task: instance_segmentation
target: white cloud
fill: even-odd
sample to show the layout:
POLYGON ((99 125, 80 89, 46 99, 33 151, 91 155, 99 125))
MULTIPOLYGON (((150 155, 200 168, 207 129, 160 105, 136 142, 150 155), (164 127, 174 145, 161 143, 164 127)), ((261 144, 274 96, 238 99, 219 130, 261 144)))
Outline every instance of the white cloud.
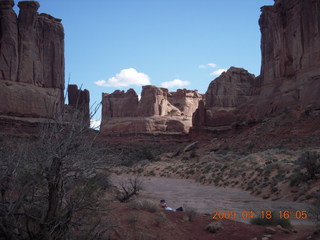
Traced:
POLYGON ((210 74, 211 75, 221 75, 222 73, 227 71, 227 69, 219 69, 215 71, 210 74))
POLYGON ((91 120, 90 123, 90 128, 97 130, 99 130, 101 123, 101 121, 91 120))
POLYGON ((162 87, 167 88, 181 87, 185 86, 190 85, 190 82, 189 81, 185 81, 178 79, 173 79, 175 80, 164 82, 162 82, 161 85, 162 87))
POLYGON ((201 69, 212 68, 216 68, 217 66, 217 64, 213 63, 209 63, 204 65, 201 65, 197 66, 201 69))
POLYGON ((212 68, 216 68, 217 66, 217 64, 213 63, 208 63, 207 66, 212 68))
POLYGON ((129 69, 124 69, 120 71, 121 72, 115 75, 115 76, 110 78, 106 81, 107 80, 100 80, 95 82, 96 85, 106 87, 126 87, 132 85, 142 86, 143 85, 148 85, 150 84, 150 80, 149 76, 143 73, 138 72, 136 69, 132 68, 127 68, 129 69))

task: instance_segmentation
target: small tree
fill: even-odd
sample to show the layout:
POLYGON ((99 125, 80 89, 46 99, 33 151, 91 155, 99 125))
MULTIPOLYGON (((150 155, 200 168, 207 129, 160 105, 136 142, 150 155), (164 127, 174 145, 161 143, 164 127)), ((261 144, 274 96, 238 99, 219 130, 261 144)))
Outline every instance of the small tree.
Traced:
POLYGON ((102 206, 100 200, 108 183, 108 177, 102 177, 98 170, 105 167, 100 154, 101 149, 94 146, 95 135, 89 130, 87 120, 80 114, 84 112, 75 110, 70 121, 64 122, 64 115, 58 116, 42 125, 39 135, 33 139, 14 139, 0 146, 0 194, 0 239, 50 239, 76 239, 80 235, 87 239, 99 239, 112 225, 103 226, 98 214, 105 210, 102 206))
POLYGON ((127 202, 133 198, 131 197, 133 197, 139 194, 139 193, 142 189, 142 182, 138 176, 134 176, 136 177, 132 177, 125 181, 120 182, 120 189, 116 197, 120 202, 127 202))
POLYGON ((317 174, 319 174, 320 172, 320 154, 316 152, 306 151, 308 152, 303 153, 299 159, 298 158, 298 163, 302 169, 305 168, 307 172, 306 173, 307 180, 308 179, 315 179, 317 174))

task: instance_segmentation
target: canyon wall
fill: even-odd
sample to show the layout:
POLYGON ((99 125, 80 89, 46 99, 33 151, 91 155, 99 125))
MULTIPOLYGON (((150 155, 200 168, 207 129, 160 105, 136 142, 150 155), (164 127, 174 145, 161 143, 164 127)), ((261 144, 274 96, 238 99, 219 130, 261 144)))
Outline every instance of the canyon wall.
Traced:
POLYGON ((198 109, 195 112, 193 116, 193 125, 195 128, 204 127, 229 127, 238 121, 241 114, 239 110, 254 98, 255 94, 255 89, 258 83, 254 75, 249 73, 247 70, 241 68, 231 67, 230 69, 223 73, 217 78, 211 82, 205 95, 205 102, 201 102, 198 109))
POLYGON ((39 14, 37 11, 40 5, 35 1, 23 1, 19 2, 18 6, 20 10, 18 18, 13 9, 14 1, 10 0, 0 0, 0 103, 0 115, 19 117, 48 118, 53 118, 56 114, 61 112, 63 107, 64 101, 63 93, 64 89, 64 30, 60 19, 57 19, 47 14, 39 14))
POLYGON ((118 90, 111 94, 105 93, 102 94, 102 115, 101 132, 108 134, 117 133, 165 132, 182 132, 187 133, 192 124, 192 114, 197 109, 199 101, 202 99, 202 95, 198 94, 198 92, 184 89, 176 92, 169 92, 168 89, 155 87, 151 85, 143 86, 140 102, 137 93, 132 89, 130 89, 126 92, 118 90))
POLYGON ((277 0, 273 6, 268 6, 262 7, 262 13, 259 22, 262 34, 261 41, 262 60, 261 73, 262 84, 261 89, 257 103, 251 114, 257 118, 272 114, 278 114, 286 110, 302 110, 308 108, 320 108, 320 7, 320 0, 277 0))
POLYGON ((262 61, 261 74, 256 78, 243 69, 232 68, 210 83, 208 90, 205 97, 205 102, 201 102, 193 117, 193 123, 194 129, 227 126, 231 126, 242 121, 261 119, 267 116, 283 113, 285 111, 303 111, 311 108, 320 109, 320 0, 277 0, 273 6, 265 6, 261 8, 262 12, 259 22, 262 36, 261 41, 262 61))

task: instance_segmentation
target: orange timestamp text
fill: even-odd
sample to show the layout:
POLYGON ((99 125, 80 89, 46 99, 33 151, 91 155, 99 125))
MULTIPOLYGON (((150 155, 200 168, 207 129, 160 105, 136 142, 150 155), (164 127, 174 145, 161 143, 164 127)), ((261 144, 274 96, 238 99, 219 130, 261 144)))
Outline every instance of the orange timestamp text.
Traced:
POLYGON ((271 219, 275 217, 282 219, 288 219, 292 218, 300 220, 301 219, 303 220, 308 218, 308 212, 304 210, 298 211, 300 210, 294 211, 284 210, 276 211, 272 211, 268 210, 264 211, 261 211, 257 213, 253 211, 251 211, 243 210, 242 212, 223 210, 225 211, 212 211, 213 215, 212 214, 212 219, 218 220, 219 219, 245 219, 243 220, 259 217, 265 219, 271 219))

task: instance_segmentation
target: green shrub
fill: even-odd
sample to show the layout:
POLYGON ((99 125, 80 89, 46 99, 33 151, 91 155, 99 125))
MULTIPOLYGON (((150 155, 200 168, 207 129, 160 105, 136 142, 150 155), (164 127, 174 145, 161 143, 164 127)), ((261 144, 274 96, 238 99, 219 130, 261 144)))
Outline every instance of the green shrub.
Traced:
POLYGON ((320 154, 316 152, 306 151, 308 152, 303 153, 297 161, 299 165, 302 169, 304 168, 307 170, 306 175, 307 179, 315 179, 317 174, 319 174, 320 172, 320 154))
POLYGON ((256 218, 252 218, 250 221, 251 224, 256 225, 269 226, 269 225, 273 226, 277 226, 279 225, 284 228, 290 228, 292 227, 291 223, 289 219, 279 218, 278 214, 276 212, 272 212, 272 218, 268 219, 267 218, 263 218, 260 216, 256 218))
POLYGON ((195 150, 193 150, 190 154, 190 158, 195 158, 197 155, 195 150))
POLYGON ((217 221, 213 222, 212 222, 206 226, 205 230, 209 232, 210 233, 215 233, 222 229, 221 223, 217 221))
POLYGON ((303 175, 299 172, 300 173, 295 173, 291 176, 290 177, 290 187, 292 187, 300 185, 301 182, 303 182, 303 175))
POLYGON ((194 210, 196 209, 191 208, 187 208, 185 211, 186 220, 192 222, 194 221, 197 215, 196 211, 194 210))
POLYGON ((167 218, 164 212, 160 211, 162 212, 159 212, 159 216, 158 214, 155 218, 156 225, 159 226, 163 224, 167 221, 167 218))
POLYGON ((141 210, 143 210, 153 213, 157 212, 159 209, 159 207, 155 203, 145 200, 143 201, 133 201, 128 204, 134 209, 141 210))

